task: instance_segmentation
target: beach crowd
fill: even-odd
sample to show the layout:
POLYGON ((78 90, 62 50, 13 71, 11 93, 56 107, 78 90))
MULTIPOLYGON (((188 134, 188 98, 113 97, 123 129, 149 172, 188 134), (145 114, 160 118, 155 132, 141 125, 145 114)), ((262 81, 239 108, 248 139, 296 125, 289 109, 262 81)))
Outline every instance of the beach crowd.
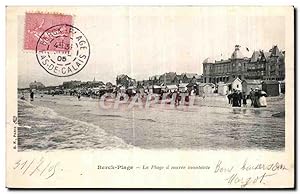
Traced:
POLYGON ((232 107, 242 107, 240 106, 246 107, 247 105, 247 99, 250 99, 251 103, 250 106, 256 108, 265 107, 267 106, 266 97, 267 96, 266 92, 263 91, 256 88, 254 91, 252 87, 249 95, 246 95, 246 93, 234 89, 232 93, 230 93, 227 95, 228 101, 228 103, 232 105, 232 107))

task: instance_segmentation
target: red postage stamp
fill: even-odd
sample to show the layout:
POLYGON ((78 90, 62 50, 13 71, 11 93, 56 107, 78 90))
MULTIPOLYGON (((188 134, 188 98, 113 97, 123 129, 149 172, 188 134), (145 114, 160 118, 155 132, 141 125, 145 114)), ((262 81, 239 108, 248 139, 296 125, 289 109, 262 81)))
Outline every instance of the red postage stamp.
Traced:
POLYGON ((49 28, 41 34, 36 45, 36 55, 38 63, 50 74, 55 76, 62 77, 67 77, 75 74, 79 72, 84 68, 88 61, 90 54, 90 46, 87 38, 78 28, 71 25, 65 24, 59 24, 49 28))
POLYGON ((55 13, 51 14, 47 13, 26 13, 25 18, 25 22, 24 43, 24 50, 35 50, 38 41, 40 36, 48 29, 56 25, 63 24, 72 25, 73 21, 73 17, 70 15, 66 15, 55 13))

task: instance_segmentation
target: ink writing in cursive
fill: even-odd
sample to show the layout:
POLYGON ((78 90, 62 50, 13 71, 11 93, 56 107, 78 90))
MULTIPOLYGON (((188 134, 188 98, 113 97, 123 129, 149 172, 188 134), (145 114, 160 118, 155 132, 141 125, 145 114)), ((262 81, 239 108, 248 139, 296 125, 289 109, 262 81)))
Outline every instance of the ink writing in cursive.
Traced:
POLYGON ((13 169, 17 171, 21 172, 21 175, 38 176, 48 179, 54 176, 56 172, 59 165, 59 162, 46 161, 43 156, 40 160, 33 159, 31 160, 26 160, 22 159, 18 160, 14 163, 13 169))

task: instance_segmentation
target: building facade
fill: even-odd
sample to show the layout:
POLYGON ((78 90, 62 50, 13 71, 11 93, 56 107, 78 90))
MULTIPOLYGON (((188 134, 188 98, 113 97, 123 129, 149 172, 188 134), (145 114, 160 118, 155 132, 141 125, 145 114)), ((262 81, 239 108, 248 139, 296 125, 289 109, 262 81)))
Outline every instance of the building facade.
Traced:
POLYGON ((136 84, 136 80, 131 78, 127 75, 123 74, 119 75, 118 75, 116 79, 116 85, 123 86, 126 88, 128 88, 130 86, 135 86, 136 84))
POLYGON ((66 89, 72 89, 80 86, 82 83, 81 81, 73 80, 71 81, 67 81, 63 82, 62 87, 66 89))
POLYGON ((44 84, 43 84, 40 82, 35 81, 33 82, 32 82, 29 84, 29 88, 32 89, 40 90, 41 89, 45 88, 44 84))
POLYGON ((226 82, 237 77, 241 80, 247 79, 276 80, 284 80, 285 76, 285 63, 284 59, 285 53, 284 51, 279 51, 278 47, 275 46, 267 52, 261 51, 254 51, 251 57, 252 58, 244 57, 240 50, 240 46, 236 44, 235 49, 230 58, 227 59, 215 60, 208 58, 203 61, 203 81, 206 83, 213 83, 226 82))
POLYGON ((59 86, 62 87, 64 89, 70 89, 81 88, 79 87, 84 88, 90 88, 97 87, 105 85, 102 81, 97 81, 96 82, 95 77, 93 81, 89 81, 85 82, 75 80, 67 81, 63 82, 63 84, 59 86))
POLYGON ((161 75, 157 75, 149 77, 149 80, 138 81, 144 86, 147 85, 149 86, 154 85, 177 85, 181 83, 190 83, 203 82, 203 80, 202 75, 198 75, 197 73, 186 73, 178 74, 175 72, 168 72, 161 75))
POLYGON ((179 84, 179 79, 178 75, 174 72, 167 72, 169 73, 165 73, 159 77, 159 83, 167 85, 174 84, 179 84))

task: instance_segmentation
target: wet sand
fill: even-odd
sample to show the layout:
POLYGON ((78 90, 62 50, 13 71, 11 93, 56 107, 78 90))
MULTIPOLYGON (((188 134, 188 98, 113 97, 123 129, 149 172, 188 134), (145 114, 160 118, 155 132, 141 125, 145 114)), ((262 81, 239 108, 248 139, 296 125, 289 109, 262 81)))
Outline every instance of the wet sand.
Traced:
POLYGON ((225 149, 254 149, 283 150, 285 141, 284 128, 285 122, 284 117, 275 117, 271 115, 284 112, 284 97, 267 97, 268 107, 264 108, 232 108, 227 103, 227 98, 223 96, 208 97, 204 99, 198 96, 195 102, 195 106, 163 107, 158 104, 153 105, 148 109, 140 109, 137 105, 132 109, 121 108, 117 109, 104 109, 99 106, 99 100, 83 97, 79 102, 76 97, 68 96, 52 96, 44 95, 41 99, 40 95, 32 102, 19 101, 19 123, 20 127, 18 133, 20 150, 72 149, 106 149, 139 147, 145 149, 212 149, 216 150, 225 149))

